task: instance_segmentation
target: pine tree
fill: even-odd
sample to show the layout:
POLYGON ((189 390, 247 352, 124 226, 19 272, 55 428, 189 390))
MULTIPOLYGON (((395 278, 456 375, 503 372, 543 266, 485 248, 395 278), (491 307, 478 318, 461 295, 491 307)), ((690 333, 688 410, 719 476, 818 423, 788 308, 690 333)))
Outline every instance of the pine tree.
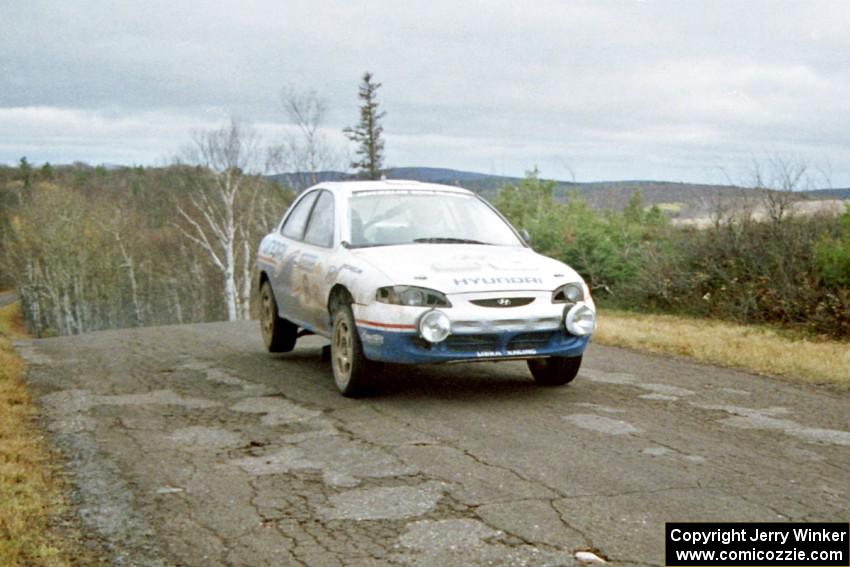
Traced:
POLYGON ((32 168, 25 156, 20 158, 19 163, 19 167, 20 171, 21 179, 23 183, 23 188, 26 190, 30 188, 32 179, 32 168))
POLYGON ((53 181, 55 176, 53 168, 49 162, 45 162, 41 169, 41 176, 43 180, 49 181, 53 181))
POLYGON ((380 178, 384 155, 384 142, 382 136, 383 128, 380 123, 386 112, 379 112, 376 96, 377 90, 382 84, 374 82, 371 72, 366 72, 363 76, 358 95, 362 102, 360 109, 360 120, 356 127, 348 127, 343 130, 344 134, 352 141, 358 144, 357 154, 358 158, 351 163, 351 167, 357 169, 359 176, 375 180, 380 178))

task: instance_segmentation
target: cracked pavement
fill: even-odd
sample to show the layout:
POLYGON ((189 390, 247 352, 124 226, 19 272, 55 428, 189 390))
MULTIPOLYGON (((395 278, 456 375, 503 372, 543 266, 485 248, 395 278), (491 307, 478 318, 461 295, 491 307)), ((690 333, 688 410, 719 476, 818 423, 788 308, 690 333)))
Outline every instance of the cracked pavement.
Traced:
POLYGON ((28 378, 53 444, 64 454, 73 489, 71 503, 91 543, 115 565, 574 565, 576 551, 593 550, 614 564, 662 565, 664 521, 846 521, 850 515, 850 393, 591 344, 578 379, 566 388, 539 388, 521 362, 391 368, 382 379, 376 396, 358 401, 339 396, 317 337, 302 338, 296 351, 281 356, 265 354, 255 321, 123 330, 15 343, 29 365, 28 378))

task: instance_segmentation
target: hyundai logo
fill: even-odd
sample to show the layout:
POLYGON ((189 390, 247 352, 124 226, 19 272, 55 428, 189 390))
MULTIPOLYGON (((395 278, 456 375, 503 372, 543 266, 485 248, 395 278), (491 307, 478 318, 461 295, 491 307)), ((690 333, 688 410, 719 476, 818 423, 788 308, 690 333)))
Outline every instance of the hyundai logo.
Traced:
POLYGON ((501 306, 506 307, 511 305, 511 299, 507 298, 500 298, 497 300, 497 304, 501 306))

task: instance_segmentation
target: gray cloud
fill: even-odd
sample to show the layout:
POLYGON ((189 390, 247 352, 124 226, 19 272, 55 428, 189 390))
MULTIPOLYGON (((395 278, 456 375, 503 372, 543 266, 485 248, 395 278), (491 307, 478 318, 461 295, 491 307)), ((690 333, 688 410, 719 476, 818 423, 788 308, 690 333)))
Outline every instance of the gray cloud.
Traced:
POLYGON ((211 127, 232 114, 259 124, 270 137, 286 128, 276 95, 285 84, 318 89, 329 101, 328 131, 343 145, 338 130, 356 120, 356 85, 366 68, 385 84, 379 95, 387 113, 388 161, 394 165, 434 165, 518 175, 537 164, 546 175, 560 177, 574 171, 579 179, 647 178, 717 182, 717 168, 740 169, 755 155, 779 152, 830 165, 833 185, 850 185, 850 33, 850 13, 845 2, 492 2, 290 2, 26 2, 4 6, 4 30, 0 42, 0 162, 12 162, 25 153, 31 160, 158 163, 188 141, 191 129, 211 127))

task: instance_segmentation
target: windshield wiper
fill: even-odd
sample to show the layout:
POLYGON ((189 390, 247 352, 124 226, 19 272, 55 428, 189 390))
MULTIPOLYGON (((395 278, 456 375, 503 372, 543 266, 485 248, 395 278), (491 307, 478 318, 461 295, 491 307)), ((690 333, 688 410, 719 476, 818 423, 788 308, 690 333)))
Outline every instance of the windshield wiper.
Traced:
POLYGON ((492 245, 489 243, 483 242, 478 240, 458 238, 448 237, 429 237, 427 238, 420 238, 414 239, 414 242, 419 243, 452 243, 471 244, 492 245))

